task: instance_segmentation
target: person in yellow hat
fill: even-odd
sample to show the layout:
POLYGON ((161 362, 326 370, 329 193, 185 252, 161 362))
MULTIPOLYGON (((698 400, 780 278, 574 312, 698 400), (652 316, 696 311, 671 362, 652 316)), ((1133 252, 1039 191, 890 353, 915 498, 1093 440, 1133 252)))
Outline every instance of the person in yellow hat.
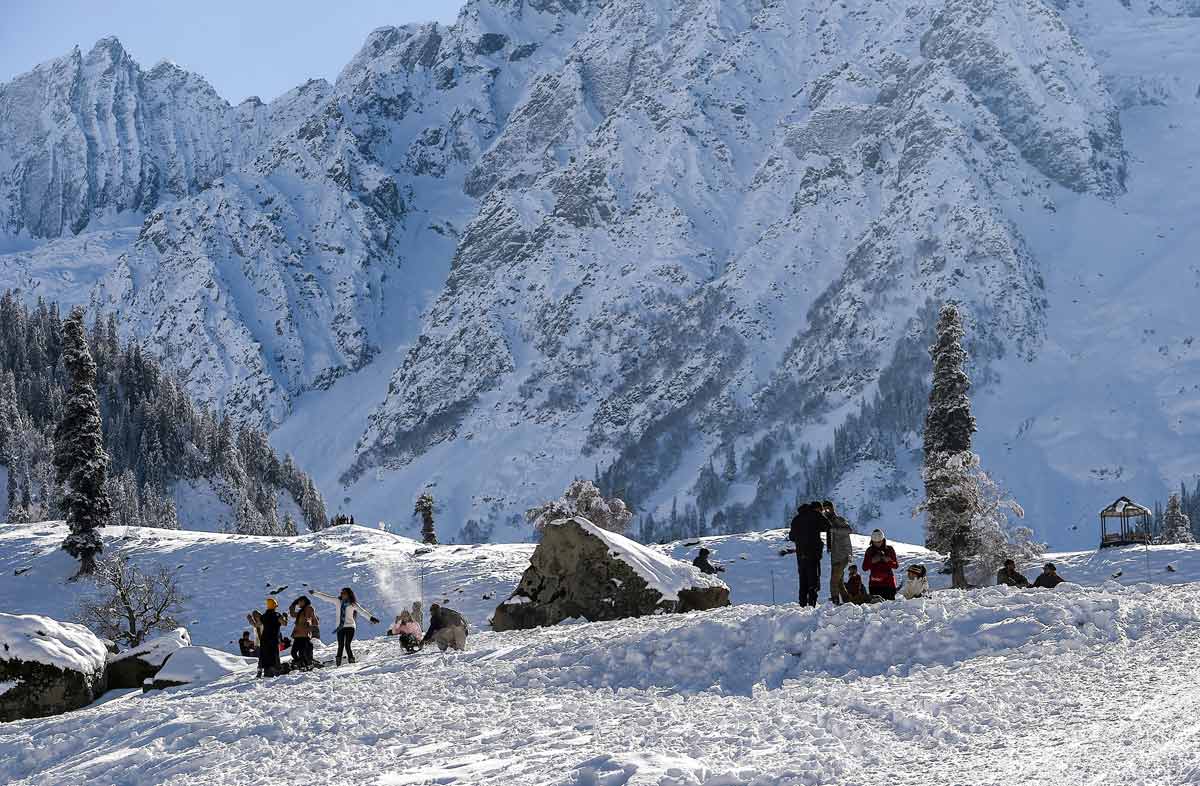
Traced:
POLYGON ((260 640, 258 670, 258 676, 277 676, 280 672, 280 641, 281 629, 286 623, 286 617, 279 613, 277 601, 272 597, 268 597, 265 603, 266 611, 261 613, 256 610, 253 614, 254 620, 260 630, 260 640))

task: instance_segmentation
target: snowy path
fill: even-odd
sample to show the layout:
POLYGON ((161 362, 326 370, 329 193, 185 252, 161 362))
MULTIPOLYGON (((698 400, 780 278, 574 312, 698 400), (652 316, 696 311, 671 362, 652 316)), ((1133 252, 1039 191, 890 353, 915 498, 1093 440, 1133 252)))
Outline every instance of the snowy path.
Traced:
POLYGON ((513 784, 713 786, 839 784, 843 786, 1042 783, 1167 785, 1199 783, 1200 724, 1194 720, 1196 663, 1200 663, 1200 584, 1173 587, 1076 589, 1063 593, 946 593, 936 601, 887 604, 863 612, 750 606, 711 613, 475 636, 466 654, 403 657, 389 641, 367 642, 359 665, 264 681, 237 677, 173 693, 129 696, 59 718, 0 726, 0 781, 22 784, 260 784, 268 771, 273 784, 513 784), (842 668, 834 641, 853 649, 860 673, 842 668), (922 640, 954 645, 922 647, 922 640))

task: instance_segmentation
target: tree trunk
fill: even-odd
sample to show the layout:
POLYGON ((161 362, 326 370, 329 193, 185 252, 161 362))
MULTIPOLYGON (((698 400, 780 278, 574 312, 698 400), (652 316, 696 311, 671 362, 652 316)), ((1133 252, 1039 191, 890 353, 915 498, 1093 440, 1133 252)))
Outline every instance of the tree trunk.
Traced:
POLYGON ((963 554, 965 548, 964 537, 962 534, 957 534, 951 539, 950 558, 952 570, 952 587, 956 589, 968 589, 968 584, 965 575, 965 568, 963 554))

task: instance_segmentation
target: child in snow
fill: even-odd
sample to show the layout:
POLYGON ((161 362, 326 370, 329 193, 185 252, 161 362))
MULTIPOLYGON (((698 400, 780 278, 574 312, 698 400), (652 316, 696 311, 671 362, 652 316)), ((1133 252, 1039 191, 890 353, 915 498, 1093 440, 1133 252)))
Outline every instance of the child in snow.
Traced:
POLYGON ((276 676, 280 671, 280 637, 281 629, 286 622, 286 617, 278 613, 277 609, 278 605, 276 599, 268 597, 266 601, 266 611, 261 613, 256 610, 251 614, 260 631, 260 638, 258 672, 258 676, 276 676))
POLYGON ((301 595, 289 606, 289 615, 294 619, 292 654, 294 664, 298 667, 304 669, 311 668, 314 664, 312 639, 317 628, 318 619, 310 599, 305 595, 301 595))
POLYGON ((343 653, 351 664, 356 662, 351 646, 357 627, 357 618, 360 613, 366 616, 372 624, 378 624, 379 620, 367 609, 357 602, 356 596, 351 588, 344 586, 337 597, 313 589, 313 595, 336 605, 338 609, 336 634, 338 647, 336 657, 336 665, 341 666, 343 653))
POLYGON ((467 623, 460 613, 435 603, 430 606, 430 626, 424 638, 424 644, 432 641, 436 642, 442 652, 449 648, 464 650, 468 632, 467 623))
POLYGON ((859 605, 870 603, 871 599, 865 587, 857 565, 851 563, 848 567, 848 577, 845 583, 845 588, 848 594, 850 602, 859 605))
POLYGON ((422 645, 420 628, 414 620, 410 612, 406 610, 398 615, 388 634, 398 636, 401 644, 409 653, 414 652, 420 649, 422 645))
POLYGON ((258 657, 258 648, 251 636, 249 630, 245 630, 238 642, 240 654, 244 657, 258 657))
POLYGON ((923 564, 910 565, 907 570, 906 575, 906 580, 901 590, 903 597, 910 600, 913 599, 923 597, 928 590, 927 571, 923 564))
POLYGON ((887 600, 894 600, 896 596, 896 584, 893 572, 899 565, 894 548, 887 544, 883 531, 875 528, 871 535, 871 545, 867 548, 861 568, 869 573, 869 594, 887 600))

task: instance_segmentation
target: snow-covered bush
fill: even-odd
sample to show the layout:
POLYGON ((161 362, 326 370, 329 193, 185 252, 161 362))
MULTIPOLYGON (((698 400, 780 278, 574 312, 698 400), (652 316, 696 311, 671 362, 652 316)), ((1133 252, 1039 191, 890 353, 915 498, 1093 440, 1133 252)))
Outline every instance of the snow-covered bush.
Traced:
POLYGON ((174 616, 182 612, 186 599, 177 582, 176 575, 162 565, 149 572, 144 572, 124 555, 115 556, 97 561, 93 577, 97 585, 98 595, 81 601, 78 616, 79 621, 103 637, 130 647, 140 646, 150 632, 157 631, 170 631, 180 626, 174 616))
POLYGON ((576 516, 582 516, 600 528, 621 534, 625 532, 633 515, 621 499, 614 497, 606 500, 597 487, 589 480, 578 479, 572 482, 561 498, 548 502, 526 511, 526 518, 539 533, 551 522, 576 516))

